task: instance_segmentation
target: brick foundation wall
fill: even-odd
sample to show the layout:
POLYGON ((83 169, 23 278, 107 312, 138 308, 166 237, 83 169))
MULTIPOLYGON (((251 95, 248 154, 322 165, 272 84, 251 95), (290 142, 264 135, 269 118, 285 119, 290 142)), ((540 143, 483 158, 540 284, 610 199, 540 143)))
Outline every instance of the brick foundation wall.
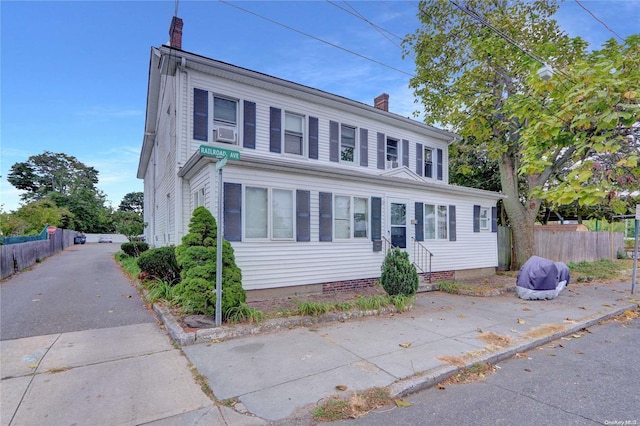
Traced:
MULTIPOLYGON (((379 278, 375 277, 373 278, 369 278, 350 280, 322 283, 322 293, 325 294, 339 292, 352 292, 360 289, 374 286, 377 282, 379 278)), ((434 283, 441 281, 451 280, 455 279, 455 271, 451 270, 452 271, 440 271, 428 273, 420 273, 419 276, 425 282, 430 283, 434 283)))
POLYGON ((368 278, 352 280, 340 281, 324 283, 322 285, 322 292, 323 294, 339 292, 352 292, 356 290, 364 288, 371 287, 375 285, 378 279, 377 276, 373 278, 368 278))

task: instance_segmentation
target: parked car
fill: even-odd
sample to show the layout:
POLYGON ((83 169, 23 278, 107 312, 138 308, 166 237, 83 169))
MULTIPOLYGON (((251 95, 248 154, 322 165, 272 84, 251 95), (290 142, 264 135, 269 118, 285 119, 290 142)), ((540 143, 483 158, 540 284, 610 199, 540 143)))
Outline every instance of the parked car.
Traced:
POLYGON ((86 242, 86 235, 83 233, 78 233, 74 238, 74 244, 85 244, 86 242))
POLYGON ((99 238, 98 242, 101 243, 112 243, 113 241, 112 237, 110 236, 101 235, 99 238))

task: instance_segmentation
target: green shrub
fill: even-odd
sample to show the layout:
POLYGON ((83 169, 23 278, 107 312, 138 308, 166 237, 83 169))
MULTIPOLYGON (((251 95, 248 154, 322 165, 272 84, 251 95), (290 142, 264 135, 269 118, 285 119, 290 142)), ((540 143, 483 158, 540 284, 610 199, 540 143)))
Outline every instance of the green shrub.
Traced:
POLYGON ((419 283, 419 278, 415 266, 410 262, 408 253, 397 248, 388 251, 382 266, 382 272, 380 280, 382 286, 388 295, 392 296, 401 294, 407 296, 413 296, 417 291, 419 283))
POLYGON ((171 285, 177 284, 180 280, 180 269, 177 263, 175 252, 175 247, 169 246, 152 249, 145 251, 138 257, 137 262, 141 272, 145 277, 165 281, 171 285))
MULTIPOLYGON (((216 220, 206 208, 199 207, 194 210, 189 227, 189 233, 182 238, 182 244, 177 247, 175 252, 178 265, 181 269, 181 281, 174 290, 177 302, 182 305, 183 312, 193 314, 215 315, 216 296, 215 291, 217 246, 216 248, 217 228, 216 220)), ((222 278, 222 313, 226 316, 228 312, 233 312, 231 308, 238 307, 246 301, 246 293, 242 286, 242 279, 241 270, 237 267, 232 246, 228 241, 222 241, 222 261, 223 265, 222 278)))
POLYGON ((145 251, 149 250, 149 245, 145 242, 128 242, 121 244, 121 250, 127 255, 133 257, 139 257, 141 253, 145 252, 145 251))

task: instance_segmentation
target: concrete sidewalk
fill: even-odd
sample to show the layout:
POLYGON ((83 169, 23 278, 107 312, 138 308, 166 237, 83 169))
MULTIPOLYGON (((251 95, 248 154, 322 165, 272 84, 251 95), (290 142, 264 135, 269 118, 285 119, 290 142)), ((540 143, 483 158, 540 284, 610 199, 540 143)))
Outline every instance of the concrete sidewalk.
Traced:
MULTIPOLYGON (((235 402, 237 411, 249 413, 266 421, 279 421, 308 413, 310 408, 330 395, 343 394, 378 386, 389 386, 393 396, 401 396, 432 386, 459 370, 450 362, 462 360, 467 366, 479 361, 497 362, 563 336, 573 334, 602 320, 636 307, 639 302, 630 293, 630 284, 586 285, 571 285, 552 301, 525 301, 510 293, 494 297, 459 296, 436 292, 419 294, 414 309, 405 313, 372 317, 340 323, 321 324, 224 341, 195 344, 183 347, 184 352, 200 373, 206 376, 217 399, 235 402), (335 389, 338 385, 347 386, 345 393, 335 389)), ((243 417, 238 424, 248 424, 250 417, 243 417)))
POLYGON ((196 424, 196 420, 188 422, 181 419, 197 419, 211 425, 237 424, 234 419, 242 416, 225 407, 218 408, 196 384, 187 361, 179 349, 174 348, 167 336, 154 322, 127 326, 5 340, 0 342, 1 379, 0 386, 0 425, 83 425, 196 424))

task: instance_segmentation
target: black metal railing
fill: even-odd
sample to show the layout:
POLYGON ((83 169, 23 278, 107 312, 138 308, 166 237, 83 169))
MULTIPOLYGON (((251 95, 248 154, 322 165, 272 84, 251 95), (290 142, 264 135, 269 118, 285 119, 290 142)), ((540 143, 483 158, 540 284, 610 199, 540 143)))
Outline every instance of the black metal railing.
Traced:
POLYGON ((431 271, 431 265, 432 261, 433 253, 428 250, 422 243, 418 241, 414 238, 412 238, 413 244, 413 262, 416 267, 421 273, 427 273, 430 277, 431 271))

